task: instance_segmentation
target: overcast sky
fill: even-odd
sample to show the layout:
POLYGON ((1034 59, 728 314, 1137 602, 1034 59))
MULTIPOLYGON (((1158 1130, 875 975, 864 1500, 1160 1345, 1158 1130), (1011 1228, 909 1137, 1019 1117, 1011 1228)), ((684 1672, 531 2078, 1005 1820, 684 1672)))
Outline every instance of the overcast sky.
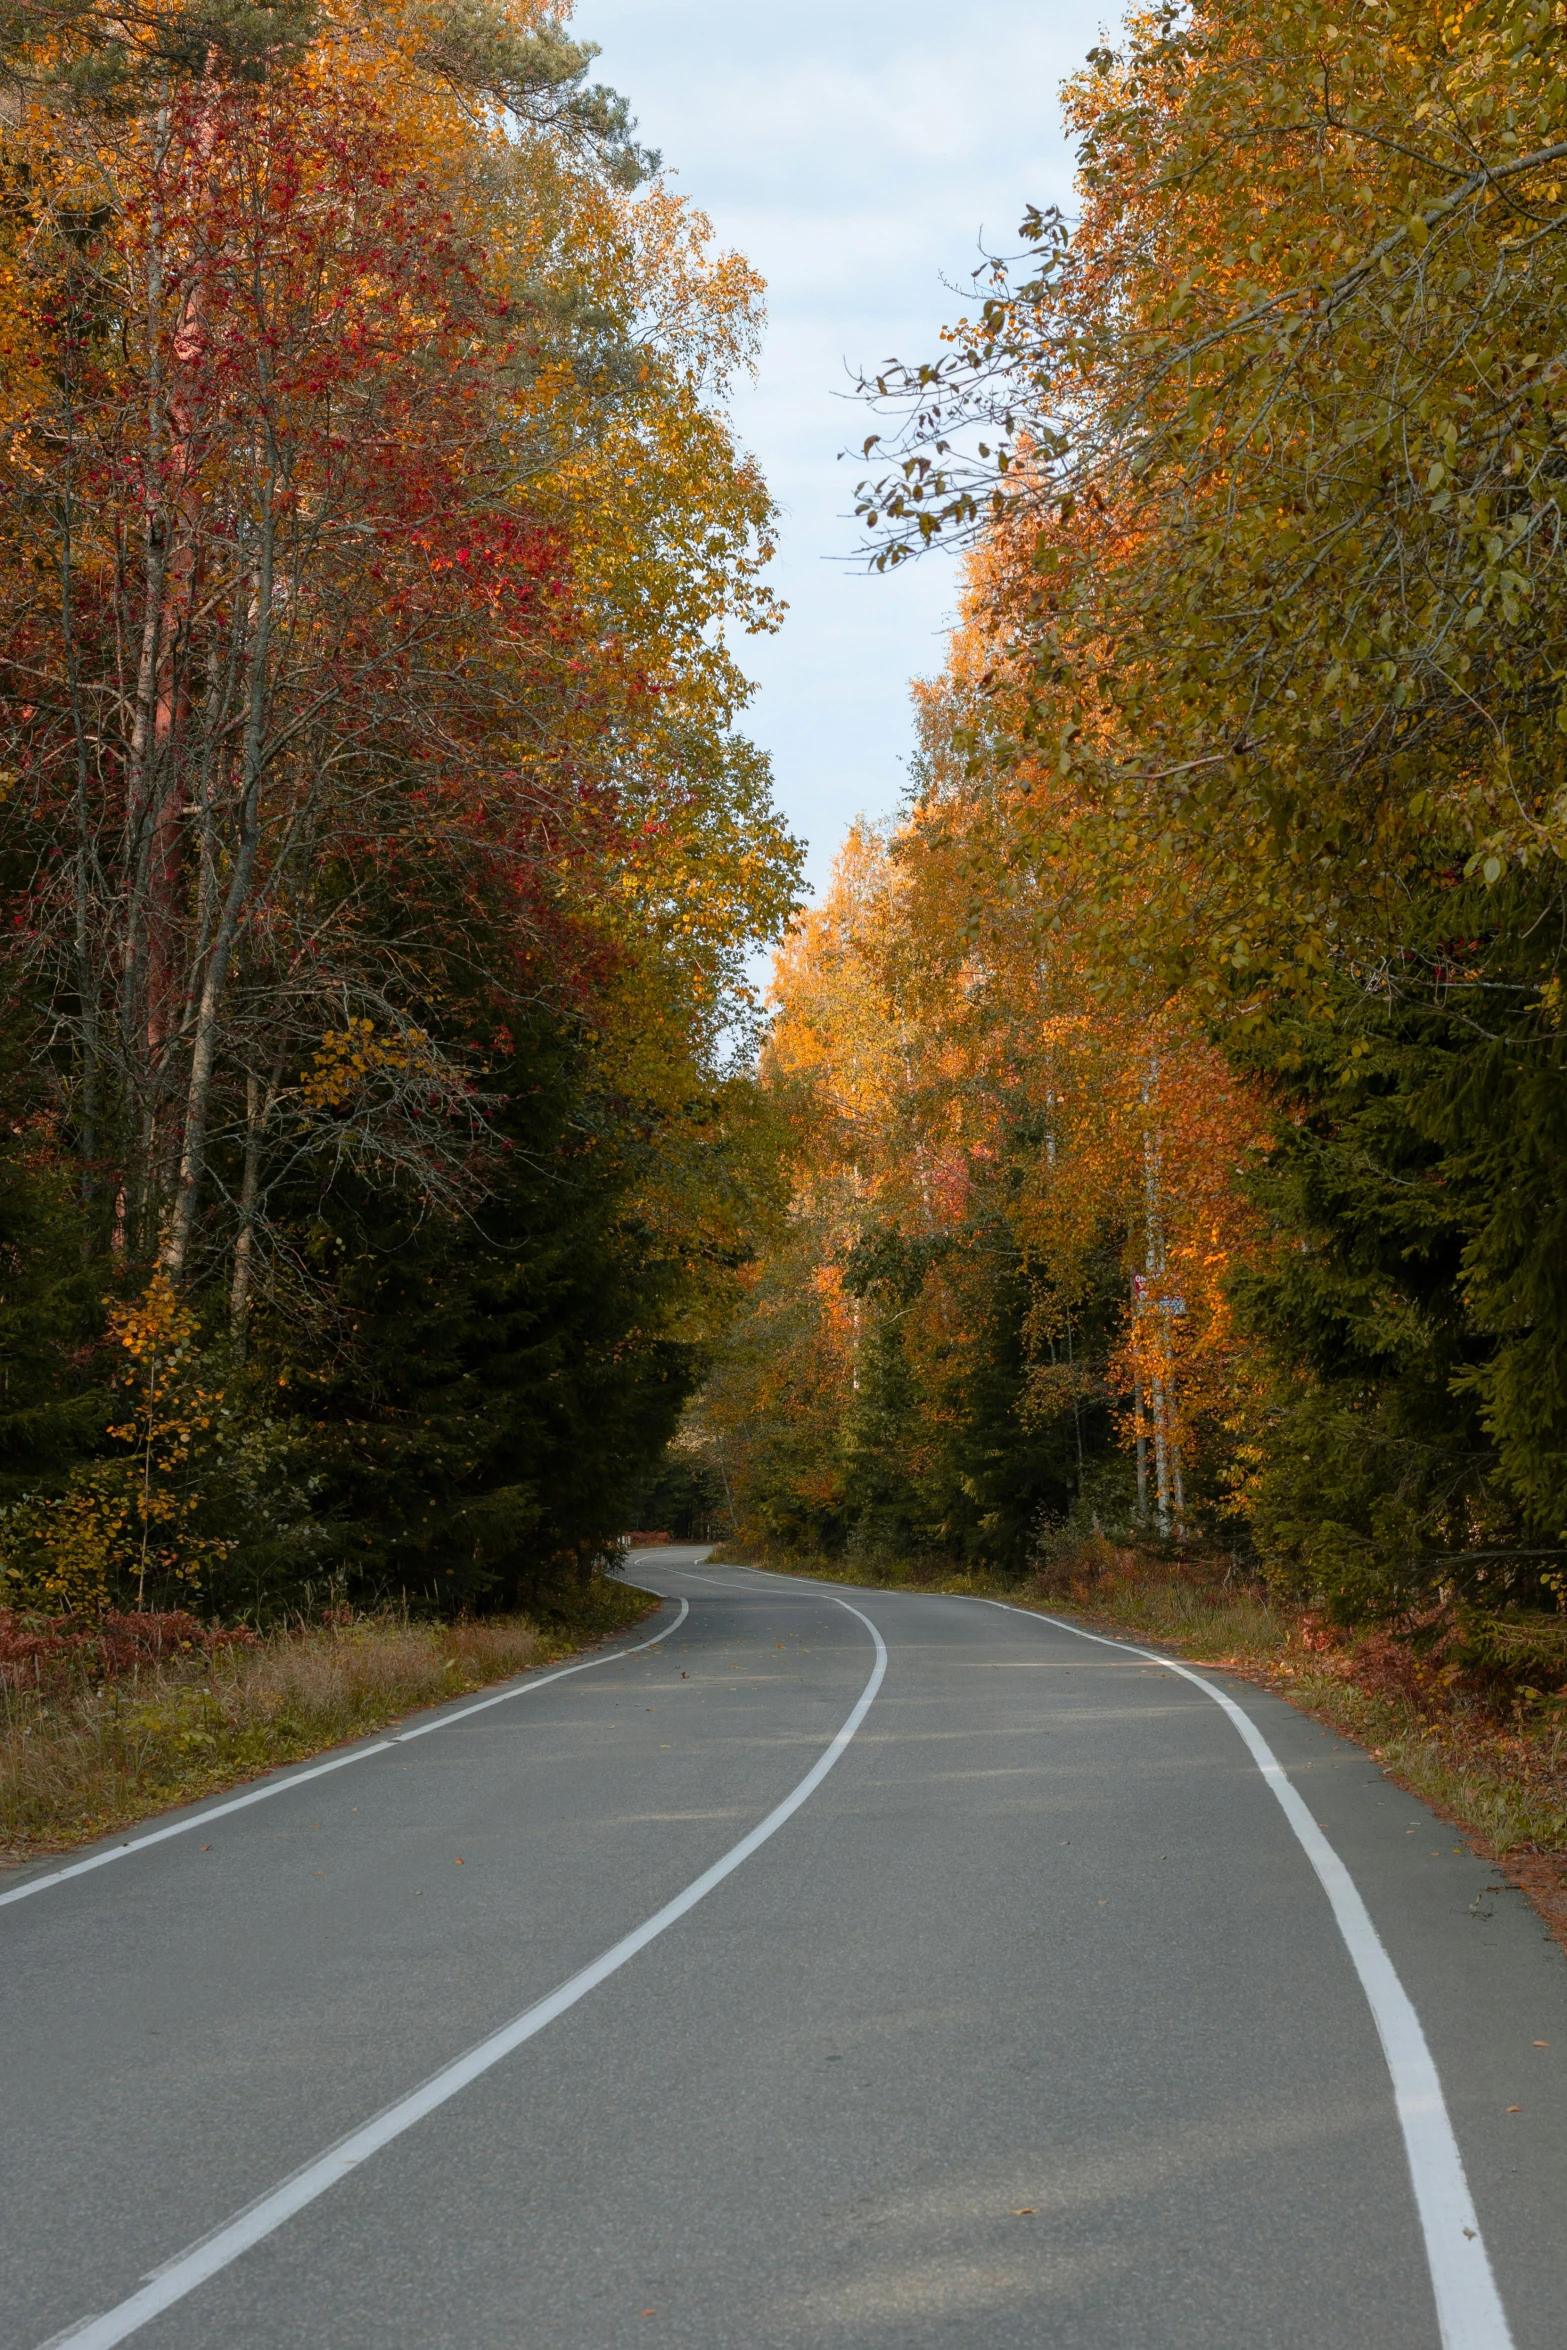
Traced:
POLYGON ((818 887, 854 814, 886 815, 901 799, 910 744, 908 679, 938 670, 954 592, 953 566, 938 557, 878 579, 848 565, 855 467, 837 453, 871 429, 845 393, 848 367, 936 355, 939 326, 961 306, 941 280, 966 282, 984 242, 1009 249, 1026 203, 1070 202, 1071 158, 1061 132, 1057 88, 1120 10, 1095 0, 981 0, 958 12, 927 0, 579 0, 572 30, 602 46, 595 74, 628 96, 645 142, 661 149, 677 186, 710 214, 721 242, 739 247, 768 280, 769 323, 759 383, 736 398, 738 432, 759 457, 784 519, 773 583, 791 610, 778 638, 747 641, 743 656, 760 684, 747 729, 772 753, 778 797, 794 828, 810 842, 810 881, 818 887))

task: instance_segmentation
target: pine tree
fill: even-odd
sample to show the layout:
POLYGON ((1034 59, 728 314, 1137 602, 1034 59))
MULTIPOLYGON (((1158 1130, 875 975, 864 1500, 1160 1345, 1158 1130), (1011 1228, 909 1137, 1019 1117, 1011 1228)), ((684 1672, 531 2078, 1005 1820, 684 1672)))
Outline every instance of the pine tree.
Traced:
POLYGON ((1278 1382, 1252 1507, 1261 1540, 1303 1591, 1321 1593, 1339 1615, 1396 1614, 1453 1591, 1486 1605, 1539 1602, 1567 1527, 1567 1184, 1567 1041, 1556 1022, 1564 907, 1550 876, 1485 889, 1433 887, 1417 906, 1406 949, 1362 983, 1335 982, 1332 1023, 1283 1012, 1233 1050, 1282 1097, 1273 1146, 1249 1179, 1274 1235, 1270 1261, 1234 1281, 1242 1316, 1270 1347, 1278 1382))
POLYGON ((410 1592, 442 1607, 517 1605, 573 1582, 628 1524, 639 1488, 670 1436, 697 1374, 696 1348, 669 1333, 684 1270, 647 1242, 628 1206, 638 1170, 635 1140, 607 1118, 590 1128, 579 1044, 565 1024, 541 1017, 513 1029, 493 1071, 502 1161, 471 1212, 431 1212, 415 1193, 343 1174, 308 1218, 301 1235, 317 1279, 328 1286, 341 1343, 314 1366, 276 1315, 258 1331, 256 1378, 284 1384, 289 1407, 307 1422, 318 1509, 329 1528, 328 1556, 361 1595, 410 1592))

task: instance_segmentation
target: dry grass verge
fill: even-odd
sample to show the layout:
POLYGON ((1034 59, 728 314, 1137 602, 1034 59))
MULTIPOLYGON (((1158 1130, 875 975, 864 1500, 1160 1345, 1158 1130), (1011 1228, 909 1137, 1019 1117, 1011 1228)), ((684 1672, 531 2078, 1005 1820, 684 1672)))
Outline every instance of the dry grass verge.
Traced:
POLYGON ((1567 1726, 1559 1706, 1501 1710, 1423 1670, 1409 1650, 1381 1633, 1338 1640, 1303 1611, 1281 1609, 1256 1592, 1233 1591, 1167 1574, 1114 1577, 1111 1588, 1080 1584, 1053 1598, 1026 1600, 1108 1632, 1135 1636, 1252 1679, 1366 1748, 1388 1777, 1463 1831, 1472 1847, 1529 1897, 1560 1941, 1567 1946, 1567 1726))
POLYGON ((404 1715, 557 1659, 638 1622, 658 1604, 651 1595, 606 1581, 589 1587, 561 1622, 543 1628, 525 1618, 424 1625, 397 1617, 356 1619, 194 1654, 168 1656, 109 1677, 79 1672, 66 1684, 43 1689, 0 1685, 0 1860, 13 1863, 78 1844, 393 1724, 404 1715))
POLYGON ((1381 1634, 1339 1639, 1302 1610, 1281 1607, 1260 1590, 1226 1577, 1221 1565, 1199 1563, 1178 1571, 1105 1546, 1104 1553, 1062 1563, 1047 1579, 1008 1584, 978 1575, 943 1575, 935 1570, 870 1571, 819 1559, 787 1561, 768 1554, 767 1568, 851 1584, 995 1597, 1158 1647, 1253 1680, 1367 1748, 1389 1777, 1463 1830, 1474 1848, 1528 1894, 1559 1938, 1567 1944, 1567 1720, 1560 1705, 1500 1711, 1422 1667, 1407 1648, 1381 1634))

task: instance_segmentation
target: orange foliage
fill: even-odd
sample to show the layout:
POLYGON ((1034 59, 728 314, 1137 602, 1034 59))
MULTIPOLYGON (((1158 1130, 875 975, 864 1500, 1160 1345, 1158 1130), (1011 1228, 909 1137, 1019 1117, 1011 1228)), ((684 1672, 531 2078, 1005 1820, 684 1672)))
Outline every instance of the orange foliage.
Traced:
POLYGON ((1258 1371, 1229 1306, 1228 1278, 1256 1246, 1255 1218, 1235 1176, 1263 1132, 1262 1108, 1177 1000, 1160 996, 1135 961, 1147 897, 1126 883, 1107 901, 1097 840, 1080 823, 1071 783, 1037 757, 1000 769, 982 739, 1006 701, 1004 658, 988 619, 1010 550, 997 536, 973 565, 971 606, 942 681, 919 688, 924 786, 910 816, 890 834, 852 830, 824 901, 802 919, 777 960, 765 1081, 789 1107, 795 1138, 795 1203, 788 1233, 758 1274, 756 1313, 710 1393, 752 1514, 784 1532, 791 1507, 851 1499, 867 1463, 856 1367, 876 1298, 917 1401, 880 1466, 918 1483, 973 1414, 995 1350, 997 1281, 1022 1283, 1021 1349, 1002 1439, 1022 1452, 1052 1426, 1074 1425, 1080 1470, 1090 1423, 1137 1458, 1144 1520, 1181 1530, 1195 1494, 1218 1503, 1243 1480, 1258 1371))

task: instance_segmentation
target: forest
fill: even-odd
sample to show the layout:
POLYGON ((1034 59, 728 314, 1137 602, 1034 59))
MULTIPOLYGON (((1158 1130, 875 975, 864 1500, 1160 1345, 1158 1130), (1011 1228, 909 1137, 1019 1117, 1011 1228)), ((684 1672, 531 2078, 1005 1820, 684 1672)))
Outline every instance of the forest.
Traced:
POLYGON ((901 814, 851 829, 826 894, 799 910, 799 860, 745 722, 744 638, 780 621, 766 578, 774 510, 724 406, 761 333, 761 284, 669 183, 557 14, 525 0, 121 7, 61 0, 5 9, 0 886, 6 898, 0 1182, 0 1563, 7 1606, 64 1616, 167 1606, 258 1622, 321 1598, 494 1612, 582 1578, 630 1525, 731 1536, 778 1559, 1040 1578, 1093 1544, 1215 1562, 1338 1624, 1460 1636, 1468 1662, 1550 1692, 1567 1681, 1567 1041, 1561 1022, 1567 755, 1562 483, 1567 476, 1567 93, 1557 12, 1513 3, 1144 10, 1068 84, 1079 213, 1031 210, 934 349, 865 381, 858 515, 873 568, 956 553, 963 601, 942 673, 914 684, 919 747, 901 814), (781 937, 768 1007, 746 985, 747 958, 781 937))
POLYGON ((1567 95, 1560 10, 1493 0, 1452 7, 1210 4, 1143 10, 1067 87, 1081 215, 1031 211, 935 353, 869 379, 859 512, 876 566, 960 553, 964 603, 943 673, 916 686, 921 748, 899 818, 857 830, 779 959, 761 1080, 787 1132, 792 1204, 748 1276, 748 1303, 688 1425, 744 1537, 776 1556, 1041 1577, 1093 1544, 1217 1562, 1332 1623, 1448 1641, 1448 1659, 1547 1695, 1567 1680, 1567 1038, 1562 1027, 1567 775, 1563 482, 1567 482, 1567 95))
POLYGON ((1100 0, 756 9, 718 0, 0 0, 0 1908, 5 1911, 7 2296, 15 2344, 591 2350, 1124 2350, 1546 2350, 1567 2290, 1567 0, 1139 0, 1058 88, 1062 43, 1100 0), (973 279, 939 277, 948 200, 973 279))
POLYGON ((88 1621, 109 1608, 264 1622, 324 1604, 506 1609, 575 1581, 614 1543, 700 1372, 774 1181, 749 1064, 756 1017, 745 962, 794 904, 799 852, 773 807, 766 761, 743 734, 745 636, 771 628, 769 493, 726 422, 726 386, 755 356, 761 283, 666 180, 556 11, 524 0, 29 1, 0 10, 0 724, 0 1095, 0 1597, 13 1609, 88 1621))

